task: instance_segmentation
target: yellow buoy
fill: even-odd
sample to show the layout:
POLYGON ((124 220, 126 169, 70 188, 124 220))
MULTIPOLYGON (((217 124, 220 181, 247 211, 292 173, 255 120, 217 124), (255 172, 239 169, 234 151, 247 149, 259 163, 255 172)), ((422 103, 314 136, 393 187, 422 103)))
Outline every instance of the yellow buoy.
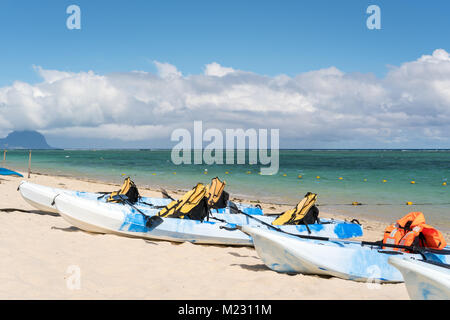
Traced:
POLYGON ((381 181, 384 183, 386 183, 388 181, 384 179, 384 180, 381 181))
POLYGON ((229 174, 228 170, 227 172, 226 170, 225 174, 229 174))
POLYGON ((409 183, 414 184, 415 184, 415 181, 412 181, 409 183))
POLYGON ((443 186, 447 186, 447 182, 443 182, 442 184, 443 186))
POLYGON ((302 175, 298 175, 298 178, 301 179, 302 177, 302 175))
POLYGON ((407 203, 406 201, 406 205, 413 205, 413 202, 408 201, 407 203))
POLYGON ((365 182, 367 182, 367 179, 362 180, 365 182))
POLYGON ((156 173, 152 173, 152 175, 156 175, 156 173))
POLYGON ((284 177, 288 175, 287 174, 283 174, 284 177))
POLYGON ((173 172, 174 175, 176 175, 176 172, 173 172))
POLYGON ((343 180, 343 177, 339 177, 339 180, 343 180))
POLYGON ((320 176, 316 176, 316 179, 320 179, 320 176))
POLYGON ((352 202, 352 205, 356 206, 357 205, 361 205, 361 203, 357 202, 352 202))
POLYGON ((251 171, 247 171, 247 174, 251 174, 251 171))

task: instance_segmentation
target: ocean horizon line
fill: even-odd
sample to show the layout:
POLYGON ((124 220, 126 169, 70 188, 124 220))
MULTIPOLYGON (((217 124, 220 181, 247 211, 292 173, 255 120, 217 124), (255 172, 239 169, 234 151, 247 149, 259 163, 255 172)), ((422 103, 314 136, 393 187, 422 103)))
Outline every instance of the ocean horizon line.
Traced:
MULTIPOLYGON (((450 151, 450 148, 279 148, 278 151, 450 151)), ((64 148, 42 149, 16 148, 3 148, 0 150, 13 151, 30 151, 28 150, 37 151, 94 151, 98 150, 107 151, 169 151, 175 150, 170 148, 108 148, 96 147, 94 148, 64 148)), ((247 149, 226 149, 226 148, 221 151, 247 151, 252 150, 257 151, 260 149, 245 148, 247 149)), ((191 149, 191 151, 215 150, 213 149, 201 148, 203 149, 191 149)), ((183 149, 175 149, 178 150, 183 151, 183 149)))

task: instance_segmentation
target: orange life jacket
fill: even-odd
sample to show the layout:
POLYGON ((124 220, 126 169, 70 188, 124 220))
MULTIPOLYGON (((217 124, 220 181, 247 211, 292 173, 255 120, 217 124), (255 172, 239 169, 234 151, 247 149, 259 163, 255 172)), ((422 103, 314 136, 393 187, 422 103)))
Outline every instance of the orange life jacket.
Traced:
POLYGON ((424 238, 425 245, 424 246, 437 249, 443 249, 445 248, 447 244, 441 232, 431 226, 424 224, 422 230, 422 234, 424 238))
MULTIPOLYGON (((442 249, 446 246, 446 242, 441 232, 429 225, 425 224, 425 218, 422 212, 411 212, 396 222, 385 229, 383 243, 388 244, 392 244, 406 246, 410 246, 414 245, 422 247, 426 247, 436 249, 442 249)), ((392 250, 399 250, 397 247, 392 250)), ((402 249, 401 251, 406 251, 408 250, 402 249)))

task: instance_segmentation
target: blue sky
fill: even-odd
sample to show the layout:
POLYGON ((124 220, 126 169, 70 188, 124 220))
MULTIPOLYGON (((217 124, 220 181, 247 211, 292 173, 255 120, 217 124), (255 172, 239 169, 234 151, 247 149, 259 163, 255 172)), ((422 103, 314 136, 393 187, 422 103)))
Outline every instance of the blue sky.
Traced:
POLYGON ((6 85, 15 80, 39 81, 31 65, 39 65, 45 68, 71 71, 92 70, 101 73, 136 70, 154 71, 151 61, 156 60, 174 64, 185 74, 199 73, 206 63, 213 61, 235 68, 270 75, 284 74, 293 75, 301 72, 334 66, 346 72, 371 72, 382 77, 387 71, 386 65, 398 65, 403 62, 412 60, 437 48, 450 49, 448 39, 450 3, 446 1, 409 1, 405 0, 387 1, 374 0, 370 1, 355 0, 337 1, 232 1, 136 1, 62 1, 46 0, 40 1, 2 0, 0 4, 0 30, 2 45, 0 64, 0 85, 6 85), (67 15, 65 10, 69 4, 78 4, 82 11, 82 30, 68 30, 65 25, 67 15), (365 11, 369 4, 380 5, 382 16, 382 30, 368 30, 365 23, 368 16, 365 11))
POLYGON ((206 127, 280 128, 281 147, 315 148, 450 148, 450 2, 442 0, 430 1, 393 0, 239 1, 163 1, 43 0, 39 1, 1 0, 0 8, 0 136, 14 130, 38 130, 46 135, 50 143, 59 147, 99 147, 103 146, 170 147, 170 132, 179 127, 190 128, 194 120, 203 120, 206 127), (66 8, 74 3, 81 8, 81 30, 68 30, 66 8), (381 8, 381 30, 368 30, 366 8, 373 3, 381 8), (122 129, 135 133, 125 138, 117 135, 122 129), (297 123, 302 123, 302 130, 295 130, 297 123))

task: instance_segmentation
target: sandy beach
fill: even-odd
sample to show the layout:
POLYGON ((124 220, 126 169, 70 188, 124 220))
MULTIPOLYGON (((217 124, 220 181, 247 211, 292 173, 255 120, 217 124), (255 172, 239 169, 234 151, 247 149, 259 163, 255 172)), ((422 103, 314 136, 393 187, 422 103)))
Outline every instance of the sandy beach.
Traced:
MULTIPOLYGON (((57 214, 39 211, 27 204, 16 189, 22 179, 49 186, 87 191, 111 191, 119 189, 116 185, 32 173, 30 180, 26 178, 2 177, 0 181, 1 208, 15 208, 10 212, 0 212, 0 299, 220 299, 409 299, 405 284, 372 285, 339 279, 314 276, 281 274, 271 270, 264 265, 253 248, 224 246, 199 245, 127 238, 114 235, 87 233, 72 226, 57 214), (73 286, 73 275, 79 272, 80 276, 79 286, 73 286)), ((320 216, 346 219, 357 218, 363 224, 365 240, 380 240, 386 224, 356 217, 337 216, 320 211, 320 216)), ((267 212, 280 212, 288 207, 271 204, 261 204, 267 212)), ((159 191, 140 188, 141 195, 161 197, 159 191)), ((170 194, 178 195, 182 193, 168 190, 170 194)))

